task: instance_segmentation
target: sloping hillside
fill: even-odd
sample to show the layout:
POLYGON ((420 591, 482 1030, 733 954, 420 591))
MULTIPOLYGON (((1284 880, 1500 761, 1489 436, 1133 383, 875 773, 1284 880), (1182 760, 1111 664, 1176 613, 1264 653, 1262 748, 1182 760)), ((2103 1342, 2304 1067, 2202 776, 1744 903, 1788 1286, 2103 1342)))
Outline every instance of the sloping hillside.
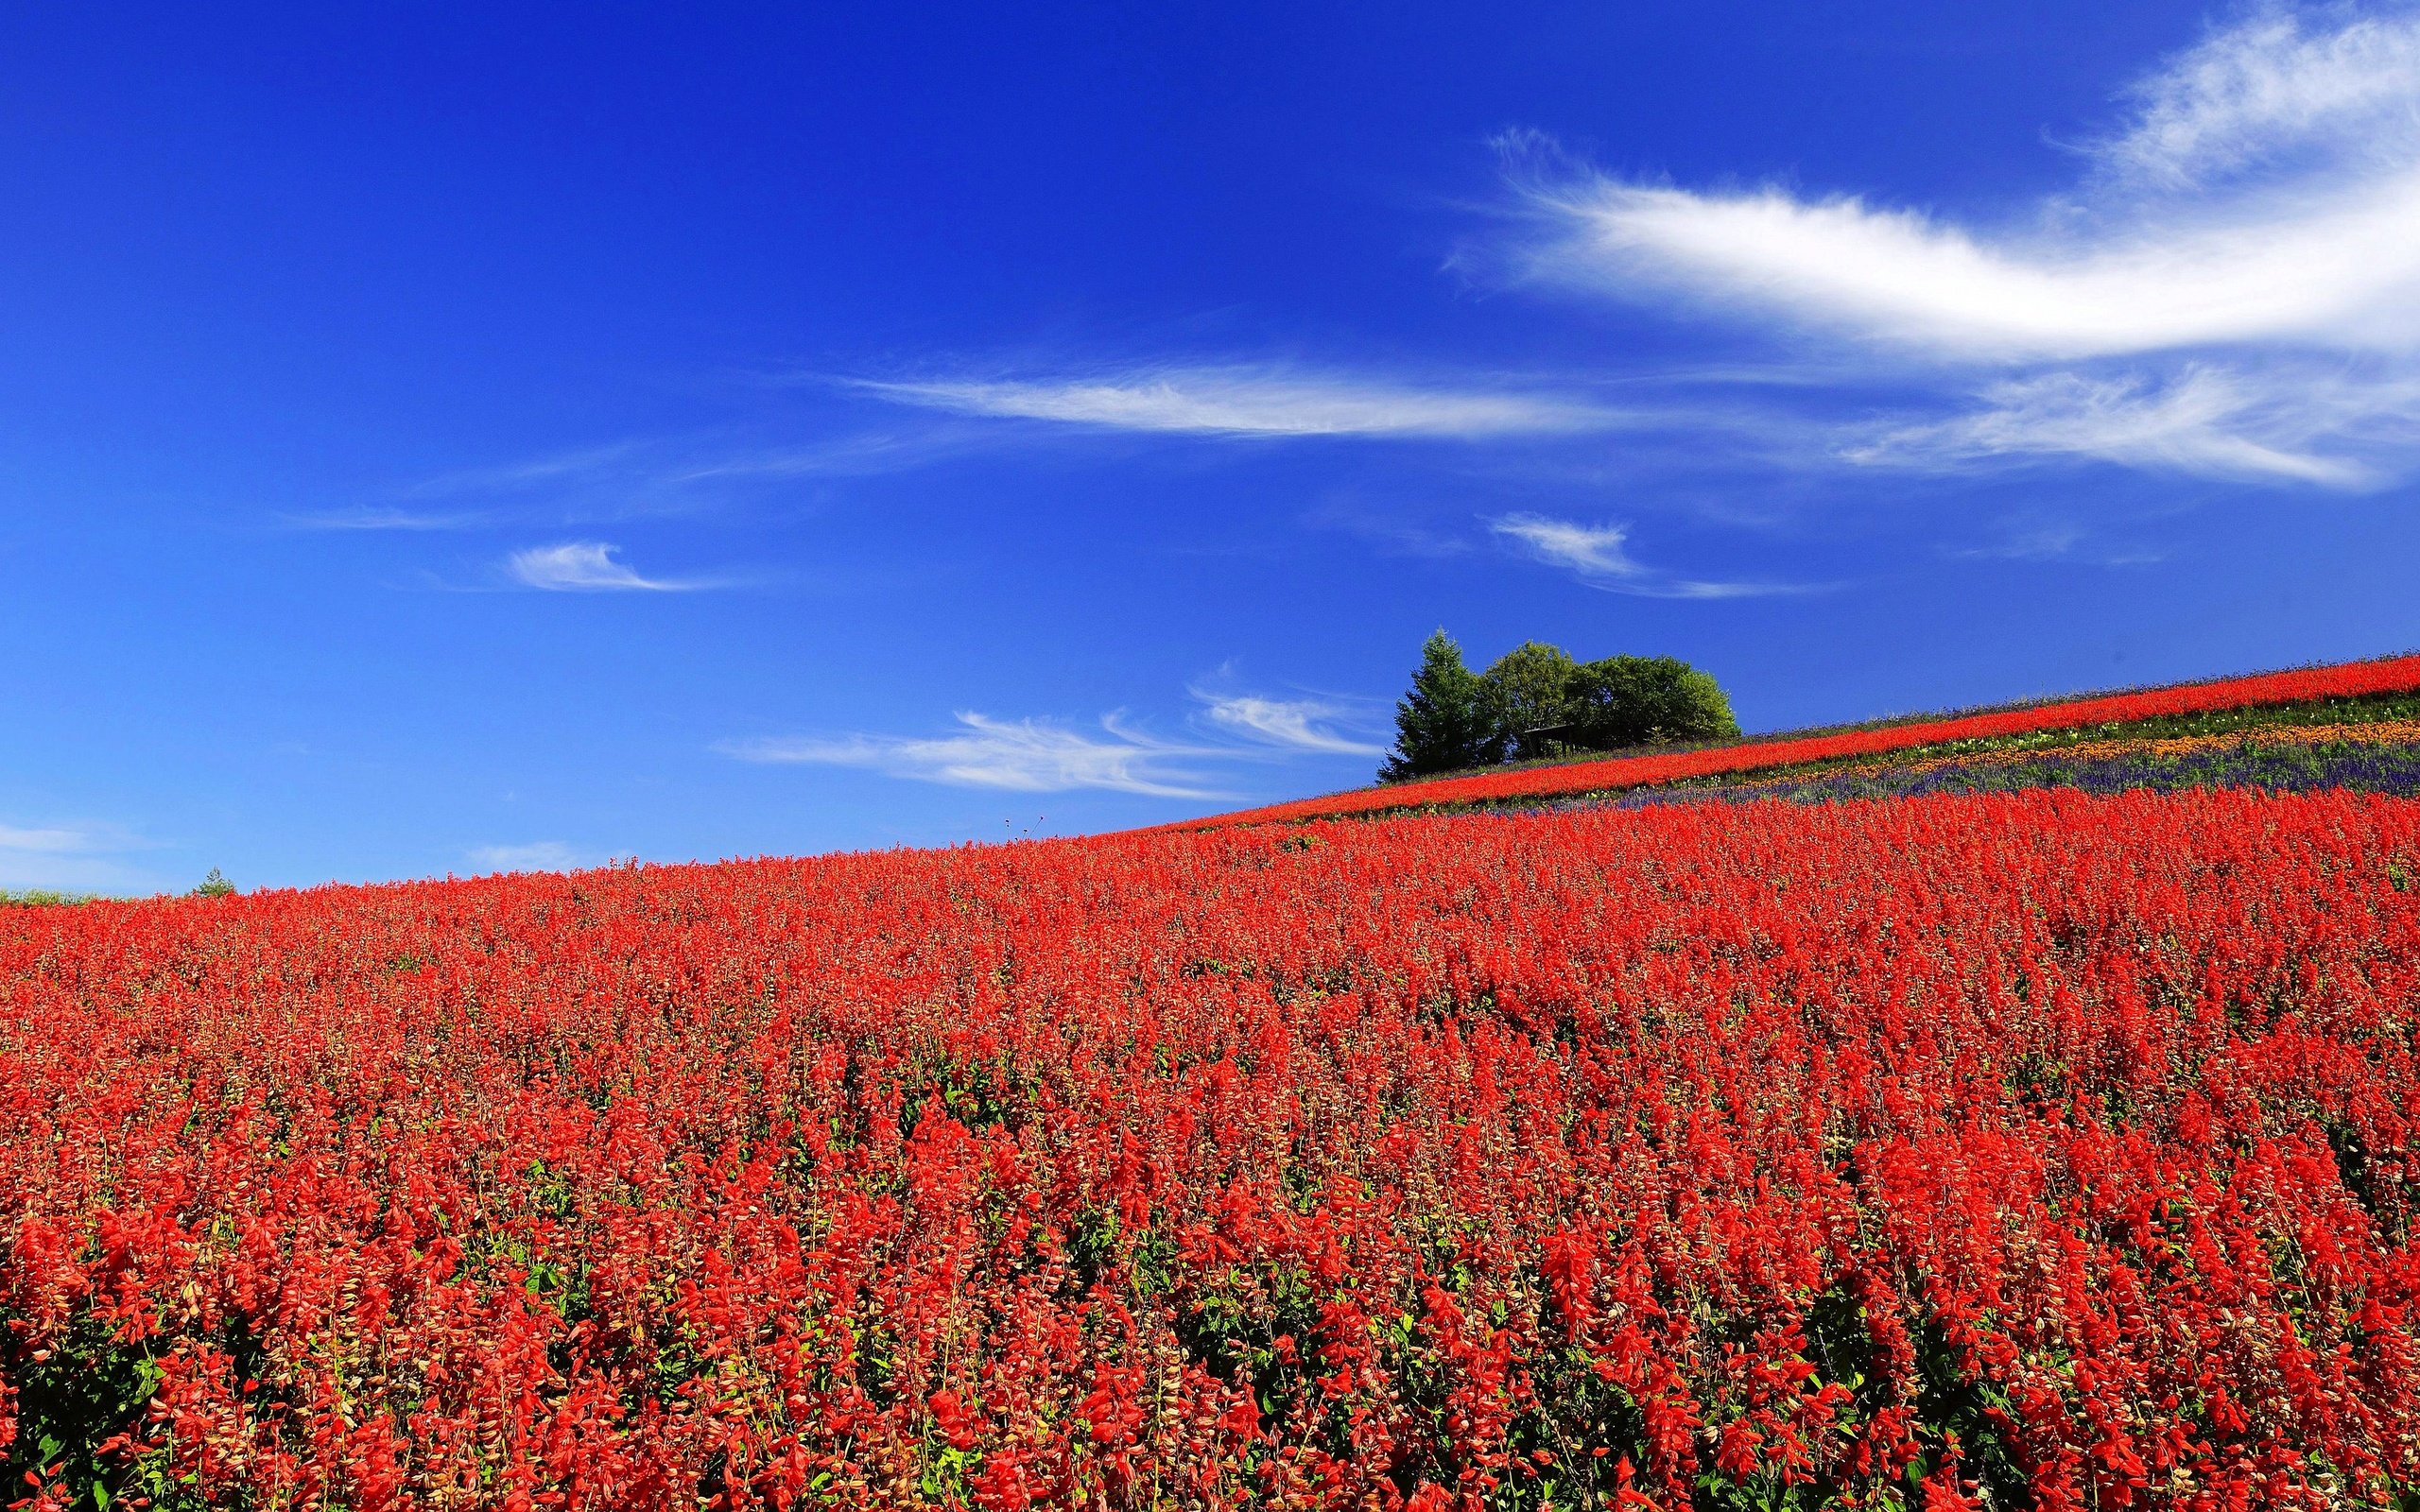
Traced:
POLYGON ((1779 735, 1605 758, 1520 765, 1355 790, 1226 814, 1168 828, 1286 821, 1409 811, 1529 804, 1543 800, 1716 782, 1747 774, 1814 774, 1857 764, 1914 767, 1943 760, 2093 748, 2096 756, 2172 755, 2208 747, 2162 746, 2178 740, 2265 744, 2273 729, 2297 730, 2280 743, 2299 749, 2341 744, 2368 747, 2407 744, 2396 725, 2420 717, 2420 655, 1779 735))

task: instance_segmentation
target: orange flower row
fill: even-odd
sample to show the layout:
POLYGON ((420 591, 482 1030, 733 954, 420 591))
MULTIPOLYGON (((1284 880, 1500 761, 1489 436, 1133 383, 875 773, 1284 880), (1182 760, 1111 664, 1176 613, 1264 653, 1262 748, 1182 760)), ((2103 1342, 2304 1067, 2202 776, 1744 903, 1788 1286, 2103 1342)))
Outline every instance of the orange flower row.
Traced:
POLYGON ((1890 771, 1916 775, 1945 768, 2014 765, 2046 758, 2088 761, 2131 757, 2180 758, 2249 747, 2321 747, 2334 745, 2398 747, 2420 747, 2420 721, 2396 721, 2291 726, 2171 737, 2083 741, 2050 747, 2001 749, 1963 754, 1952 753, 1908 760, 1876 759, 1825 770, 1844 776, 1890 771))

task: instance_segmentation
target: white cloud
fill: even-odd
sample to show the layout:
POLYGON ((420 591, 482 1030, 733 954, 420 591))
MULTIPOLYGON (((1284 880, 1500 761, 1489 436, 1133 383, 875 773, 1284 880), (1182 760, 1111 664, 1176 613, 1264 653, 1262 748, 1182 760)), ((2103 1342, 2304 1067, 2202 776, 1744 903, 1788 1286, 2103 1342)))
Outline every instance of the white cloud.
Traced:
POLYGON ((506 564, 511 576, 527 586, 550 591, 682 591, 708 586, 700 580, 648 579, 614 558, 619 548, 603 542, 579 541, 515 551, 506 564))
POLYGON ((1564 396, 1515 390, 1456 389, 1263 367, 1158 368, 1112 375, 1031 381, 863 382, 856 387, 894 402, 976 415, 1028 419, 1121 430, 1255 437, 1338 437, 1462 438, 1599 431, 1633 423, 1630 417, 1564 396))
POLYGON ((571 869, 581 864, 581 855, 565 843, 558 840, 543 840, 523 844, 489 845, 473 848, 465 853, 472 864, 485 870, 497 871, 528 871, 571 869))
POLYGON ((2420 23, 2411 15, 2342 19, 2336 27, 2310 36, 2293 13, 2271 10, 2212 34, 2139 84, 2134 93, 2142 107, 2127 129, 2094 149, 2107 171, 2158 188, 2187 188, 2260 166, 2294 143, 2373 153, 2407 148, 2420 123, 2413 111, 2413 80, 2420 76, 2420 23))
POLYGON ((809 764, 864 768, 895 777, 958 786, 1032 792, 1103 789, 1170 798, 1215 798, 1192 768, 1201 760, 1233 753, 1161 740, 1131 730, 1113 714, 1100 720, 1102 734, 1094 735, 1037 719, 1004 720, 962 711, 958 733, 925 738, 857 734, 834 737, 771 737, 724 743, 723 753, 751 762, 809 764))
POLYGON ((1591 524, 1517 513, 1489 522, 1493 530, 1540 560, 1573 572, 1592 586, 1639 596, 1687 599, 1720 599, 1810 592, 1805 585, 1681 579, 1638 562, 1628 551, 1629 526, 1609 523, 1591 524))
POLYGON ((2331 386, 2319 378, 2275 383, 2272 374, 2244 374, 2189 362, 2164 379, 2134 372, 2098 378, 2066 370, 2002 382, 1986 387, 1981 407, 1945 421, 1891 426, 1845 450, 1854 461, 1927 467, 2004 457, 2078 456, 2220 478, 2279 479, 2347 488, 2375 481, 2377 472, 2358 458, 2314 452, 2310 442, 2408 431, 2416 389, 2408 383, 2331 386))
POLYGON ((1854 460, 1960 465, 1983 456, 2053 455, 2219 476, 2354 487, 2383 481, 2410 459, 2420 367, 2420 10, 2384 14, 2266 12, 2210 34, 2135 86, 2134 114, 2087 150, 2090 170, 2073 196, 2047 201, 2019 225, 1972 226, 1849 195, 1812 198, 1774 187, 1714 193, 1582 174, 1530 180, 1523 195, 1550 231, 1523 254, 1530 273, 1634 301, 1691 304, 1743 322, 1783 322, 1862 354, 1871 380, 1912 383, 1972 401, 1982 370, 1981 404, 1945 419, 1909 417, 1838 454, 1854 460))
POLYGON ((43 854, 70 854, 117 848, 107 844, 90 832, 69 828, 33 828, 0 825, 0 850, 43 854))
POLYGON ((115 826, 54 824, 27 825, 0 824, 0 887, 60 890, 73 893, 134 894, 159 890, 161 878, 118 859, 123 853, 152 849, 146 841, 115 826))
POLYGON ((1625 293, 1662 287, 1866 339, 1962 360, 2064 359, 2138 353, 2228 342, 2290 342, 2353 351, 2411 351, 2420 330, 2420 170, 2338 195, 2207 208, 2198 215, 2083 236, 2067 233, 1988 239, 1913 212, 1878 209, 1852 197, 1808 203, 1777 190, 1717 196, 1598 180, 1551 200, 1576 233, 1541 257, 1541 266, 1625 293))
POLYGON ((833 765, 873 770, 890 777, 966 787, 1038 793, 1095 789, 1172 798, 1218 798, 1211 771, 1221 765, 1322 756, 1371 756, 1383 747, 1356 738, 1351 730, 1363 723, 1357 700, 1217 693, 1194 688, 1204 723, 1235 740, 1191 742, 1167 739, 1136 729, 1116 713, 1103 716, 1097 733, 1040 718, 1002 719, 973 712, 959 713, 955 732, 923 737, 863 733, 766 737, 722 742, 716 748, 733 758, 757 763, 833 765))
POLYGON ((1333 727, 1351 712, 1324 699, 1277 699, 1255 695, 1220 695, 1195 690, 1196 696, 1205 704, 1203 716, 1222 730, 1279 747, 1311 753, 1344 755, 1383 754, 1384 747, 1353 738, 1333 727))

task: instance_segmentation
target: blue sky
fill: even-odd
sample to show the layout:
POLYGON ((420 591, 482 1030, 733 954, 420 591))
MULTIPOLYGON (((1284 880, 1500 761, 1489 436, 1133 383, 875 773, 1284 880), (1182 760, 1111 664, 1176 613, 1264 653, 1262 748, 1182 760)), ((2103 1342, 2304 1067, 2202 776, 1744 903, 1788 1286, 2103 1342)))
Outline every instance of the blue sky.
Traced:
POLYGON ((2410 9, 2212 10, 2187 4, 1262 6, 553 8, 20 9, 0 23, 0 885, 182 888, 215 865, 246 885, 925 843, 1122 827, 1363 782, 1425 633, 1446 625, 1478 662, 1533 636, 1581 654, 1677 653, 1715 672, 1752 729, 2387 652, 2420 644, 2411 473, 2420 458, 2420 16, 2410 9))

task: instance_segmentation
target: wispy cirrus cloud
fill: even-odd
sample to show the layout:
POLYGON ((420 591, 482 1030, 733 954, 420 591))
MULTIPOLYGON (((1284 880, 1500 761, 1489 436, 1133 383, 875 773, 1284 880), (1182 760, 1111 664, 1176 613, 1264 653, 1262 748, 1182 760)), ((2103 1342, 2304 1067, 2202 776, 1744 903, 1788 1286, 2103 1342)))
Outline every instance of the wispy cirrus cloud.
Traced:
POLYGON ((72 892, 137 893, 157 890, 162 880, 124 859, 133 852, 159 849, 131 832, 111 823, 0 823, 0 887, 50 888, 72 892))
POLYGON ((604 523, 710 514, 738 506, 760 493, 804 482, 859 478, 907 472, 968 450, 967 423, 934 418, 786 440, 711 432, 642 438, 435 474, 390 489, 383 499, 339 508, 281 512, 274 522, 285 529, 335 533, 433 533, 596 527, 604 523))
POLYGON ((2082 457, 2208 477, 2301 482, 2339 488, 2360 488, 2389 476, 2384 459, 2346 454, 2338 443, 2360 434, 2379 442, 2420 440, 2420 384, 2408 379, 2346 382, 2317 373, 2291 385, 2191 361, 2163 372, 2121 371, 2101 375, 2066 369, 2007 380, 1985 387, 1976 406, 1945 419, 1887 423, 1843 447, 1843 455, 1859 463, 1936 469, 1986 461, 2082 457))
POLYGON ((960 712, 953 733, 922 737, 857 733, 837 736, 777 736, 725 742, 717 749, 744 762, 852 766, 899 778, 956 786, 1035 793, 1098 789, 1169 798, 1210 798, 1222 796, 1203 783, 1200 763, 1227 753, 1215 748, 1162 739, 1134 730, 1115 714, 1102 717, 1098 734, 1036 718, 1005 720, 972 712, 960 712))
POLYGON ((1359 710, 1324 698, 1277 698, 1256 694, 1220 694, 1195 689, 1195 696, 1203 703, 1202 718, 1223 731, 1287 750, 1337 755, 1377 755, 1386 748, 1348 732, 1359 710))
POLYGON ((977 416, 1029 420, 1114 430, 1239 437, 1289 438, 1339 437, 1471 439, 1603 431, 1638 423, 1636 418, 1566 393, 1512 387, 1456 387, 1266 366, 1152 367, 1115 373, 1034 379, 856 383, 856 388, 895 403, 977 416))
POLYGON ((1971 224, 1853 195, 1810 198, 1775 186, 1713 193, 1559 168, 1518 175, 1521 201, 1544 229, 1515 258, 1523 276, 1632 302, 1748 325, 1780 322, 1834 354, 1854 353, 1872 383, 1931 388, 1937 405, 1846 437, 1835 455, 1851 463, 1957 467, 2001 459, 2082 459, 2217 477, 2358 488, 2399 475, 2420 451, 2414 400, 2420 369, 2420 10, 2267 10, 2208 34, 2137 82, 2119 126, 2086 144, 2078 186, 2009 224, 1971 224))
POLYGON ((2420 28, 2408 11, 2364 16, 2343 6, 2312 13, 2316 32, 2291 10, 2271 6, 2210 35, 2138 83, 2132 92, 2138 109, 2123 129, 2092 146, 2092 154, 2105 173, 2159 188, 2187 190, 2265 166, 2294 146, 2365 151, 2409 144, 2420 126, 2411 115, 2413 77, 2420 75, 2420 28))
POLYGON ((514 551, 506 561, 508 576, 526 587, 548 591, 593 592, 682 592, 715 586, 706 579, 648 578, 617 558, 618 546, 597 541, 574 541, 514 551))
POLYGON ((119 848, 94 832, 86 829, 55 826, 45 827, 24 827, 0 824, 0 850, 50 855, 81 853, 119 848))
POLYGON ((1686 579, 1638 562, 1629 550, 1630 526, 1613 523, 1589 524, 1529 514, 1512 514, 1491 521, 1491 529, 1502 540, 1539 560, 1572 572, 1593 587, 1637 596, 1682 599, 1727 599, 1815 592, 1818 585, 1686 579))
POLYGON ((598 479, 625 479, 652 471, 654 454, 662 444, 639 438, 624 438, 593 445, 565 448, 507 461, 455 469, 423 478, 404 490, 407 496, 421 498, 501 495, 534 490, 553 490, 564 483, 598 479))
MULTIPOLYGON (((962 787, 1023 792, 1116 791, 1153 797, 1201 799, 1232 797, 1219 773, 1273 762, 1380 754, 1382 747, 1360 737, 1372 725, 1369 700, 1330 696, 1278 696, 1196 686, 1187 691, 1200 706, 1192 721, 1200 738, 1179 739, 1152 733, 1118 712, 1104 715, 1090 729, 1044 718, 1005 719, 968 710, 955 714, 955 729, 933 735, 844 734, 775 735, 725 741, 714 747, 726 756, 752 763, 852 767, 901 779, 962 787)), ((1226 681, 1230 670, 1222 667, 1214 680, 1226 681)))

